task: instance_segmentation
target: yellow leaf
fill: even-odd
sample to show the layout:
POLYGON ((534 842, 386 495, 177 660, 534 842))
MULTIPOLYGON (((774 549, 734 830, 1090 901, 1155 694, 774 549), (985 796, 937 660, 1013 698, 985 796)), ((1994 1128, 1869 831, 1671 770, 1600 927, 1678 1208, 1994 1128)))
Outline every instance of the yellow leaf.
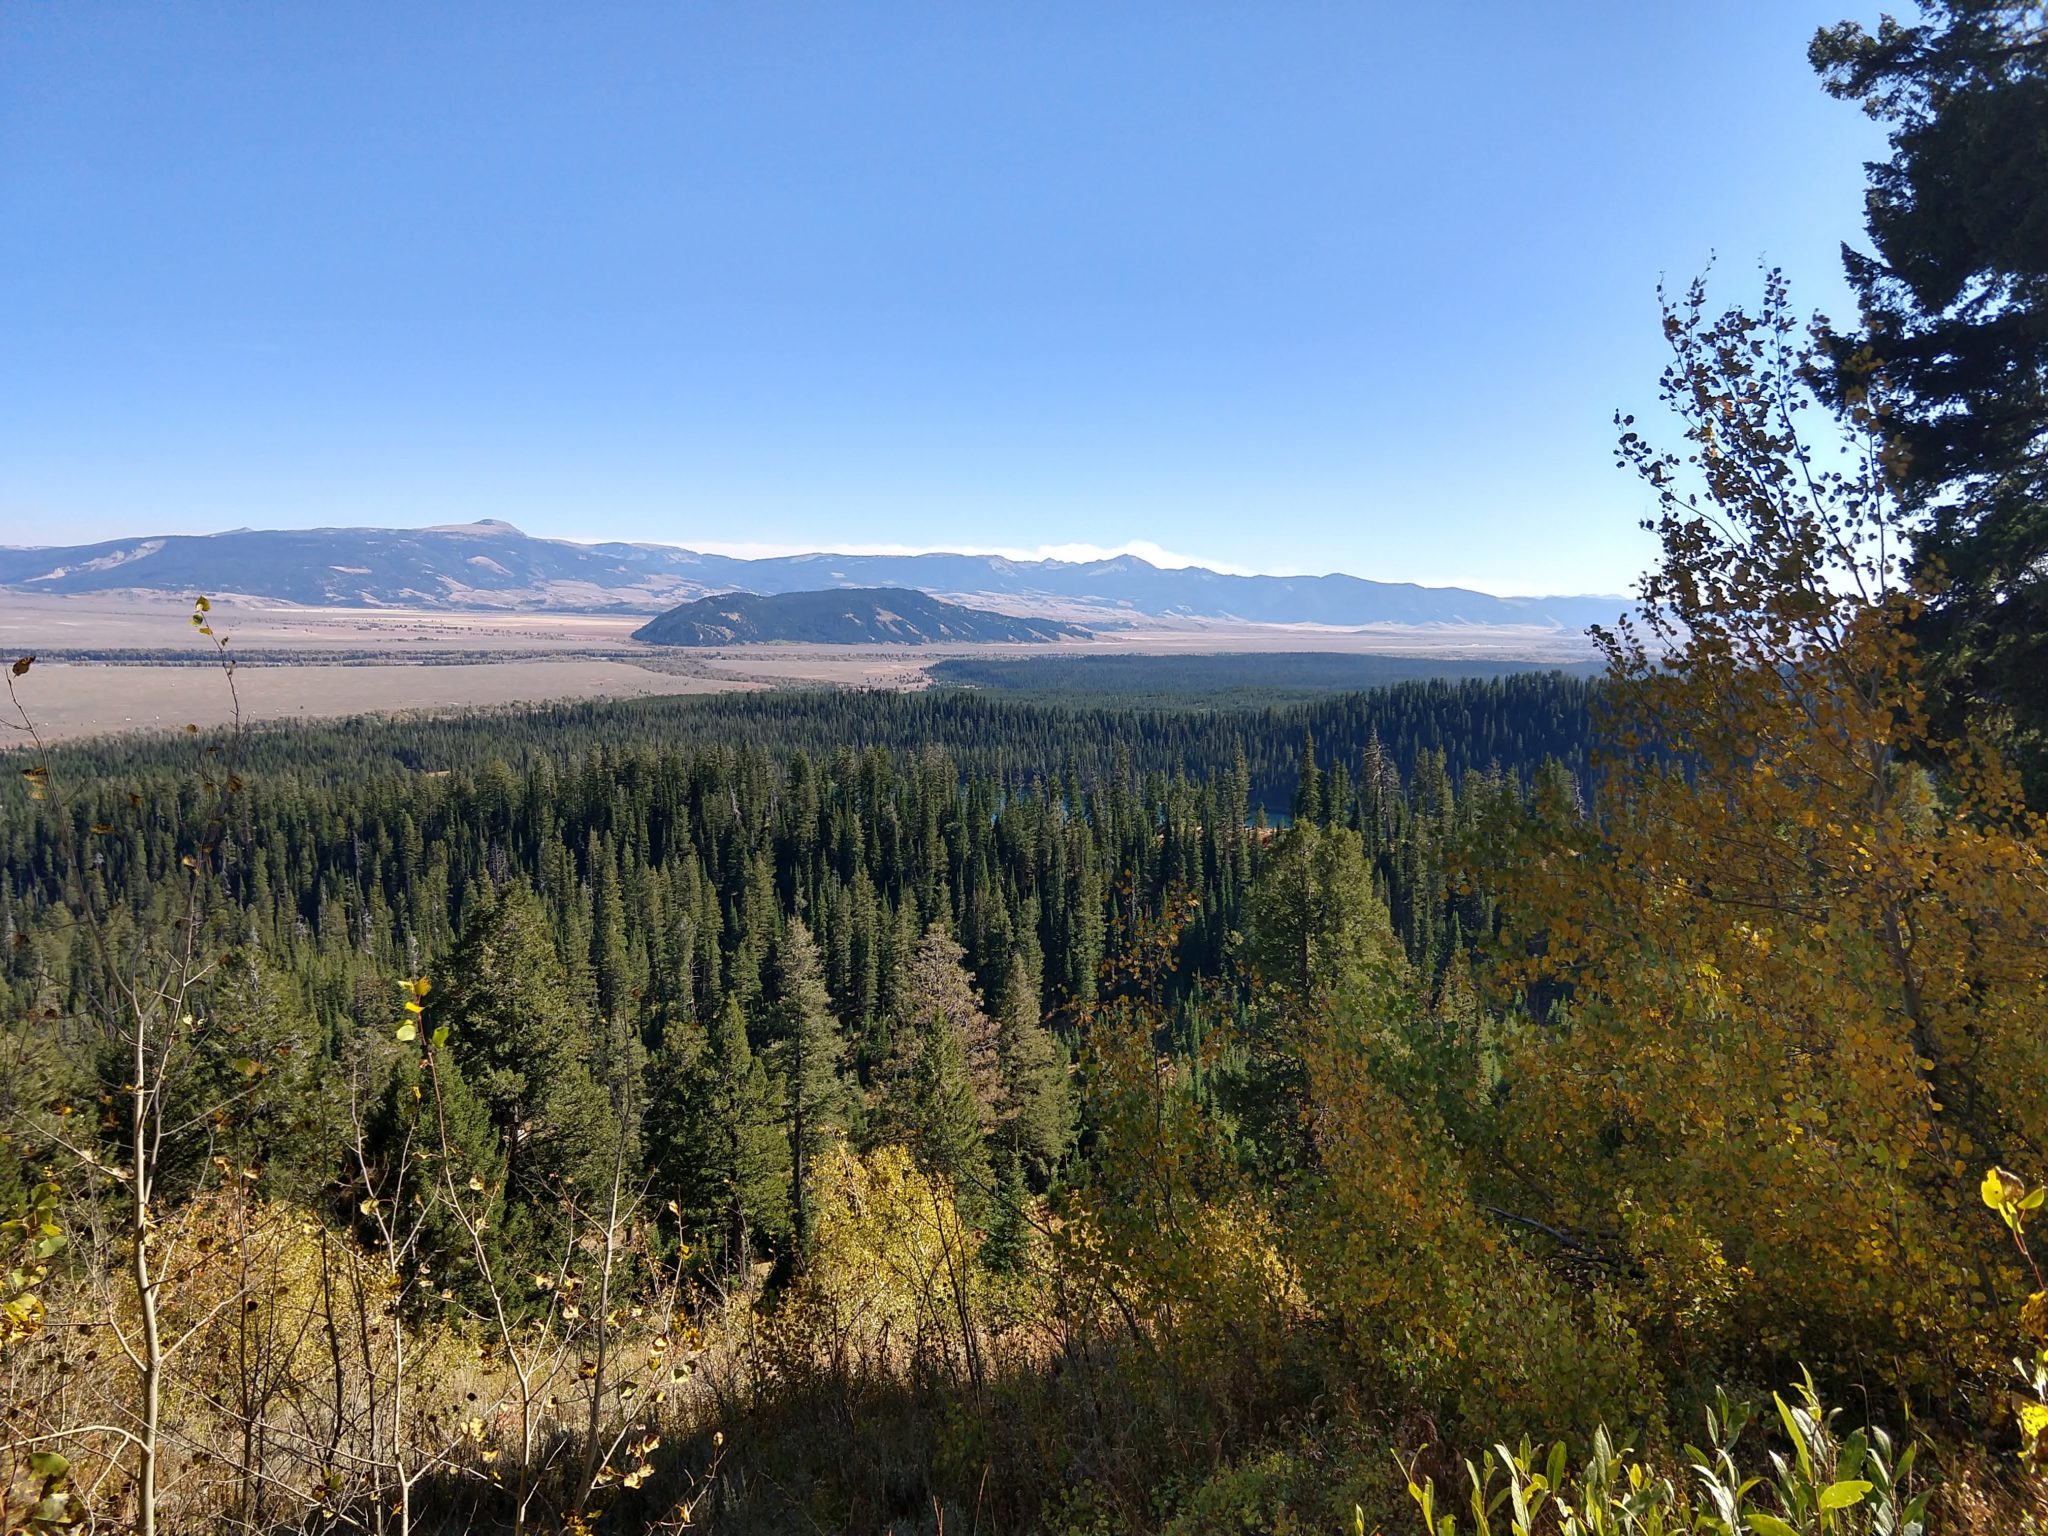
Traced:
POLYGON ((2000 1167, 1993 1167, 1984 1174, 1980 1187, 1980 1195, 1987 1206, 2002 1214, 2016 1206, 2026 1193, 2024 1183, 2015 1175, 2000 1167))

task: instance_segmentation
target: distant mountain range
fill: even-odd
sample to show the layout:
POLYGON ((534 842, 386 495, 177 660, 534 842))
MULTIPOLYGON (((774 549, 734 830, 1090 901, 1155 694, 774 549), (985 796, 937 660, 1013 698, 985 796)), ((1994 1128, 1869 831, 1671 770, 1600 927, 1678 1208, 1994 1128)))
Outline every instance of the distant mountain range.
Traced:
POLYGON ((740 590, 764 595, 841 588, 907 588, 973 605, 1098 622, 1115 616, 1230 620, 1261 623, 1535 626, 1573 632, 1615 616, 1624 605, 1619 598, 1506 598, 1464 589, 1381 582, 1343 574, 1303 577, 1231 575, 1196 567, 1167 570, 1130 555, 1086 563, 937 553, 901 556, 818 553, 748 560, 653 544, 585 544, 529 537, 505 522, 420 529, 331 528, 149 537, 70 547, 0 547, 0 590, 76 594, 137 590, 240 595, 313 606, 656 612, 690 599, 740 590))
POLYGON ((656 645, 721 646, 782 642, 845 644, 878 643, 920 645, 936 643, 1050 642, 1087 635, 1081 626, 1051 620, 1023 618, 964 607, 905 588, 856 588, 767 595, 736 593, 694 600, 655 618, 635 632, 633 637, 656 645))

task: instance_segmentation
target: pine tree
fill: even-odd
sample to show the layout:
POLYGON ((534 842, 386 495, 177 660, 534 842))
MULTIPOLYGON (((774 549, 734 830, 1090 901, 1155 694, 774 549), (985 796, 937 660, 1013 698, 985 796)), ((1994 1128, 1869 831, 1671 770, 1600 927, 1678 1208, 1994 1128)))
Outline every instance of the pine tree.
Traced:
POLYGON ((1219 1095, 1233 1107, 1262 1159, 1277 1170, 1295 1166, 1308 1157, 1307 1128, 1300 1119, 1308 1088, 1304 1051, 1308 1030, 1333 1013, 1353 1014, 1355 1022, 1377 1014, 1406 987, 1406 965, 1386 911, 1376 896, 1359 833, 1300 821, 1279 837, 1253 885, 1240 956, 1260 989, 1246 1019, 1243 1061, 1218 1087, 1219 1095))
POLYGON ((1226 837, 1233 886, 1240 890, 1249 883, 1251 839, 1249 835, 1251 774, 1241 740, 1234 740, 1232 760, 1228 775, 1224 807, 1228 825, 1223 829, 1226 837))
POLYGON ((831 1131, 844 1128, 847 1096, 841 1073, 845 1047, 834 1021, 816 945, 802 920, 792 918, 783 934, 777 965, 776 1035, 772 1058, 782 1080, 790 1157, 790 1201, 795 1239, 800 1251, 807 1249, 814 1231, 807 1186, 813 1165, 831 1131))
POLYGON ((1004 1084, 1002 1138, 1041 1184, 1048 1179, 1073 1142, 1077 1103, 1067 1063, 1059 1043, 1039 1018, 1037 981, 1019 955, 1012 964, 999 1017, 999 1057, 1004 1084))
POLYGON ((943 928, 934 923, 919 942, 907 968, 891 1059, 884 1072, 885 1090, 906 1081, 926 1049, 923 1033, 936 1019, 954 1034, 980 1127, 991 1132, 1005 1114, 1005 1084, 997 1025, 983 1012, 982 1001, 966 968, 964 950, 943 928))
POLYGON ((1353 824, 1354 801, 1350 776, 1344 763, 1340 760, 1333 765, 1326 779, 1322 820, 1326 825, 1342 827, 1353 824))
POLYGON ((903 1125, 904 1137, 917 1163, 926 1173, 949 1180, 954 1188, 956 1206, 969 1225, 979 1225, 988 1210, 989 1166, 982 1114, 963 1049, 963 1033, 935 1009, 917 1031, 918 1047, 909 1078, 903 1125))
POLYGON ((1002 1156, 991 1196, 987 1235, 977 1255, 986 1268, 997 1274, 1014 1272, 1021 1263, 1028 1247, 1030 1233, 1028 1207, 1030 1196, 1021 1159, 1013 1149, 1002 1156))
POLYGON ((568 982, 537 898, 522 884, 486 896, 468 916, 442 979, 431 995, 426 1022, 431 1031, 446 1027, 455 1060, 487 1109, 505 1149, 508 1221, 530 1231, 535 1242, 552 1242, 560 1199, 571 1187, 593 1192, 609 1178, 619 1126, 609 1097, 590 1072, 592 1038, 588 1023, 570 1005, 568 982))
POLYGON ((222 981, 211 1001, 206 1029, 196 1034, 189 1074, 177 1087, 189 1110, 176 1119, 207 1126, 207 1135, 178 1139, 185 1144, 170 1149, 160 1176, 171 1189, 198 1175, 207 1156, 226 1156, 239 1169, 256 1168, 259 1192, 272 1199, 318 1187, 338 1171, 335 1152, 338 1127, 332 1096, 323 1090, 327 1063, 318 1026, 299 1005, 286 978, 259 951, 247 950, 224 959, 222 981))
POLYGON ((1873 33, 1850 21, 1817 33, 1809 54, 1830 92, 1887 125, 1891 155, 1868 163, 1867 251, 1843 246, 1844 265, 1862 314, 1853 334, 1828 338, 1834 402, 1852 412, 1882 396, 1887 467, 1918 517, 1912 530, 1918 561, 1942 576, 1915 628, 1934 662, 1930 679, 1951 726, 1965 713, 1992 727, 2029 771, 2035 805, 2048 805, 2048 222, 2048 151, 2048 15, 2026 0, 1928 0, 1910 22, 1886 17, 1873 33))
POLYGON ((471 1222, 483 1226, 485 1261, 496 1267, 506 1251, 504 1151, 486 1105, 472 1088, 450 1048, 430 1045, 423 1050, 401 1049, 392 1061, 383 1093, 366 1119, 364 1142, 369 1197, 386 1203, 395 1211, 419 1211, 420 1229, 417 1258, 435 1278, 436 1288, 451 1290, 470 1305, 481 1305, 486 1281, 470 1231, 450 1207, 450 1200, 462 1200, 471 1222))
POLYGON ((1265 985, 1304 1002, 1336 997, 1397 965, 1399 951, 1385 911, 1375 895, 1360 836, 1347 828, 1293 827, 1279 839, 1253 887, 1243 954, 1265 985))
POLYGON ((601 1018, 625 1020, 637 1026, 638 1000, 635 996, 626 933, 625 907, 610 841, 593 838, 591 849, 591 885, 592 931, 589 957, 594 985, 596 1006, 601 1018))
POLYGON ((744 883, 740 897, 732 909, 733 929, 726 985, 750 1009, 765 993, 770 952, 774 942, 778 905, 773 880, 773 866, 764 850, 746 861, 744 883))
POLYGON ((650 1169, 658 1193, 672 1201, 683 1233, 706 1233, 715 1244, 726 1272, 739 1272, 759 1242, 773 1243, 789 1233, 790 1150, 776 1088, 750 1047, 744 1015, 734 999, 708 1032, 686 1025, 656 1065, 649 1114, 650 1169))
POLYGON ((1298 823, 1320 823, 1324 818, 1324 798, 1322 774, 1317 765, 1313 731, 1306 731, 1304 735, 1298 775, 1297 789, 1293 804, 1293 819, 1298 823))
POLYGON ((1072 894, 1067 906, 1070 917, 1066 961, 1069 1006, 1078 1017, 1097 997, 1105 943, 1105 892, 1094 846, 1085 822, 1071 828, 1074 851, 1068 862, 1073 872, 1072 894))

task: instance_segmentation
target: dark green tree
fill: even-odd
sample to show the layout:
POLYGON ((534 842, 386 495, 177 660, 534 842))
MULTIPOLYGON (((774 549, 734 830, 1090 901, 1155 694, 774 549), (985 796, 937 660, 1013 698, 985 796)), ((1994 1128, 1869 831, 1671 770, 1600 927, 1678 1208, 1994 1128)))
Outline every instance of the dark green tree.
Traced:
POLYGON ((1243 955, 1264 987, 1294 1000, 1311 1003, 1345 994, 1399 965, 1400 953, 1384 908, 1375 893, 1360 834, 1348 829, 1298 825, 1279 838, 1251 893, 1243 955))
POLYGON ((202 1027, 194 1031, 193 1059, 177 1088, 190 1126, 202 1134, 181 1136, 173 1152, 180 1181, 198 1176, 205 1157, 222 1156, 238 1171, 255 1170, 258 1191, 271 1199, 317 1189, 341 1171, 336 1154, 340 1127, 335 1096, 325 1091, 327 1063, 318 1026, 305 1012, 289 981, 261 951, 250 949, 225 957, 202 1027))
POLYGON ((990 1183, 988 1149, 983 1130, 983 1117, 964 1052, 962 1032, 935 1009, 916 1030, 917 1047, 907 1086, 907 1099, 901 1120, 904 1138, 919 1166, 928 1173, 951 1181, 962 1219, 975 1226, 986 1221, 990 1183))
POLYGON ((999 1014, 997 1040, 1003 1086, 999 1139, 1010 1148, 1019 1166, 1027 1168, 1043 1184, 1071 1147, 1076 1125, 1077 1103, 1066 1054, 1040 1018, 1038 982, 1019 956, 1012 962, 999 1014))
POLYGON ((994 1273, 1007 1273, 1015 1270, 1024 1257, 1029 1241, 1029 1191, 1021 1159, 1013 1149, 1002 1153, 990 1198, 987 1235, 979 1251, 980 1262, 994 1273))
POLYGON ((783 1112, 790 1153, 790 1205, 794 1236, 800 1252, 808 1249, 812 1235, 812 1215, 806 1183, 830 1132, 844 1128, 848 1096, 841 1072, 845 1053, 844 1041, 837 1030, 816 944, 802 919, 792 918, 783 932, 776 959, 775 1037, 771 1057, 783 1087, 783 1112))
POLYGON ((2025 765, 2036 804, 2048 797, 2048 12, 2025 0, 1929 0, 1914 25, 1886 17, 1873 32, 1851 21, 1817 33, 1809 54, 1832 95, 1856 102, 1889 129, 1890 159, 1870 164, 1866 224, 1871 250, 1843 249, 1847 273, 1861 303, 1861 326, 1834 343, 1835 389, 1845 405, 1862 401, 1874 366, 1891 403, 1890 442, 1906 502, 1927 517, 1916 553, 1923 565, 1938 564, 1946 583, 1922 626, 1948 710, 1984 709, 2025 765))
POLYGON ((650 1169, 657 1194, 674 1201, 681 1231, 708 1239, 709 1257, 725 1273, 739 1272, 758 1245, 786 1237, 790 1221, 790 1152, 776 1086, 750 1048, 744 1015, 733 999, 707 1033, 689 1025, 676 1030, 655 1066, 648 1118, 650 1169))
POLYGON ((591 1073, 592 1036, 588 1021, 571 1006, 567 978, 539 901, 523 882, 484 896, 465 920, 455 948, 430 997, 425 1023, 430 1033, 446 1028, 454 1059, 486 1108, 504 1147, 508 1226, 546 1247, 557 1234, 559 1204, 568 1193, 592 1197, 610 1178, 619 1126, 608 1094, 591 1073))
MULTIPOLYGON (((483 1308, 487 1281, 469 1226, 481 1226, 485 1262, 496 1272, 506 1253, 504 1149, 487 1107, 473 1090, 448 1046, 405 1046, 392 1058, 383 1094, 367 1115, 363 1147, 368 1186, 359 1193, 385 1203, 390 1211, 418 1214, 417 1262, 426 1268, 434 1290, 449 1291, 461 1305, 483 1308), (467 1226, 451 1205, 458 1200, 470 1220, 467 1226)), ((365 1170, 350 1167, 346 1184, 355 1185, 365 1170)))
POLYGON ((1359 832, 1302 821, 1282 833, 1253 883, 1239 955, 1255 987, 1245 1014, 1240 1057, 1218 1082, 1218 1091, 1246 1129, 1257 1157, 1275 1172, 1299 1166, 1308 1155, 1307 1127, 1300 1120, 1307 1090, 1303 1030, 1333 1012, 1361 1015, 1403 984, 1406 968, 1402 951, 1374 885, 1359 832))
POLYGON ((925 1031, 939 1023, 956 1038, 952 1049, 959 1057, 981 1130, 992 1131, 1007 1111, 998 1026, 985 1013, 960 944, 938 924, 931 925, 919 941, 909 960, 898 1005, 894 1049, 884 1074, 885 1093, 894 1094, 915 1075, 916 1064, 926 1053, 925 1031))
POLYGON ((1298 775, 1297 788, 1292 809, 1295 822, 1320 823, 1326 817, 1322 774, 1317 764, 1313 731, 1304 732, 1298 775))

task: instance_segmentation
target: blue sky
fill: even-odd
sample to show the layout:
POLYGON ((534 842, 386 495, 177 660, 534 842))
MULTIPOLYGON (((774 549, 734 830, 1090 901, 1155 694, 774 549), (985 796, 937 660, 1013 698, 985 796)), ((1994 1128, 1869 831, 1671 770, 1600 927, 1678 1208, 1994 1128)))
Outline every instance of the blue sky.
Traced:
POLYGON ((1648 559, 1641 495, 1611 466, 1612 410, 1647 406, 1661 361, 1654 288, 1715 265, 1730 298, 1751 294, 1762 257, 1787 267, 1801 305, 1847 312, 1837 246, 1860 235, 1861 162, 1883 150, 1874 126, 1822 93, 1803 60, 1814 27, 1871 10, 1849 0, 1517 0, 1463 5, 1174 0, 468 3, 12 3, 0 16, 0 542, 44 543, 245 525, 420 524, 502 516, 533 533, 736 549, 1152 547, 1237 569, 1349 572, 1517 592, 1620 591, 1648 559))

